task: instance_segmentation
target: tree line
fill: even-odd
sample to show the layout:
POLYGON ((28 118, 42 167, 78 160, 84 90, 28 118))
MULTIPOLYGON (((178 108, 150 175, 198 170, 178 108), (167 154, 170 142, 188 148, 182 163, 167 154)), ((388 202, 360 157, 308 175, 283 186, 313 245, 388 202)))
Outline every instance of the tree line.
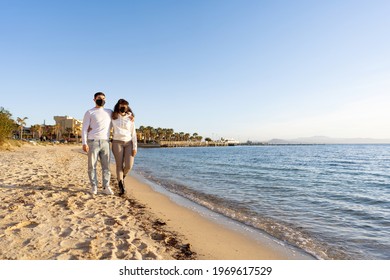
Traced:
POLYGON ((12 118, 12 114, 8 111, 2 107, 0 107, 0 144, 7 140, 12 134, 13 131, 18 128, 17 124, 16 123, 12 118))
POLYGON ((180 132, 176 132, 171 128, 156 128, 149 126, 140 126, 139 129, 136 129, 138 142, 145 143, 158 143, 161 141, 195 141, 199 142, 202 141, 203 137, 199 135, 195 132, 196 133, 180 132))
MULTIPOLYGON (((18 117, 14 120, 11 113, 7 110, 0 106, 0 143, 2 143, 8 139, 12 138, 14 134, 18 131, 19 139, 23 139, 24 129, 26 125, 26 121, 29 117, 18 117)), ((36 124, 31 126, 29 129, 33 139, 44 136, 50 139, 58 139, 62 127, 58 124, 54 125, 40 125, 36 124)))
MULTIPOLYGON (((176 132, 171 128, 156 128, 149 126, 141 126, 136 130, 138 142, 145 143, 158 143, 161 141, 188 141, 201 142, 203 138, 198 133, 176 132)), ((26 124, 27 117, 22 118, 18 117, 15 122, 12 118, 12 114, 7 110, 0 106, 0 143, 11 138, 16 130, 19 134, 19 139, 23 139, 23 131, 26 124)), ((33 125, 29 128, 33 138, 38 138, 42 136, 48 137, 51 140, 54 136, 58 141, 61 128, 62 127, 58 124, 51 126, 33 125)), ((79 134, 81 134, 81 128, 77 128, 75 132, 77 139, 79 134)), ((71 131, 68 131, 68 138, 70 138, 72 133, 71 131)), ((210 141, 212 140, 206 137, 205 141, 210 141)))

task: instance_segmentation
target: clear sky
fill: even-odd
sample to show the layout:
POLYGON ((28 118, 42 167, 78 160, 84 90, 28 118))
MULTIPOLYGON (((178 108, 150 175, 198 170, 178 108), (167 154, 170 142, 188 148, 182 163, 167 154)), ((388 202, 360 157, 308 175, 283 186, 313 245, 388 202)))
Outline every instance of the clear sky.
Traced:
POLYGON ((219 138, 234 138, 242 141, 315 136, 390 138, 390 1, 329 0, 325 1, 232 0, 80 1, 40 1, 0 0, 0 105, 11 112, 14 118, 28 117, 27 124, 54 124, 53 115, 66 115, 82 119, 86 110, 94 106, 93 94, 98 91, 106 92, 107 107, 112 108, 120 97, 127 99, 136 115, 136 125, 171 128, 178 132, 196 132, 204 137, 219 138))

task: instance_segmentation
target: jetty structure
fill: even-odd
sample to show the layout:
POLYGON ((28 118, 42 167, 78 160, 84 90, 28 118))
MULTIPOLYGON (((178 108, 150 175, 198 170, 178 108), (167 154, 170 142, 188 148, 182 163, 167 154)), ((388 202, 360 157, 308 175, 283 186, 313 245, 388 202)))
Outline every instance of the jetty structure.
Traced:
POLYGON ((240 144, 240 142, 233 139, 227 139, 229 140, 207 141, 161 141, 154 143, 146 143, 148 144, 141 143, 137 143, 140 148, 160 148, 188 147, 216 147, 231 146, 235 146, 240 144))

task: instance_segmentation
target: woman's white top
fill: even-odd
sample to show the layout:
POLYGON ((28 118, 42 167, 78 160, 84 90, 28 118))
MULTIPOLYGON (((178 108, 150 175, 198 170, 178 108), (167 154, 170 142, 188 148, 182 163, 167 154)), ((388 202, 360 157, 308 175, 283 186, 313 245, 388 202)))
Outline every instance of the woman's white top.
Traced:
POLYGON ((125 117, 118 113, 118 118, 114 120, 115 119, 112 119, 113 131, 113 140, 117 140, 126 142, 131 141, 133 142, 133 150, 137 150, 137 138, 135 126, 134 122, 130 118, 131 115, 126 114, 125 117))

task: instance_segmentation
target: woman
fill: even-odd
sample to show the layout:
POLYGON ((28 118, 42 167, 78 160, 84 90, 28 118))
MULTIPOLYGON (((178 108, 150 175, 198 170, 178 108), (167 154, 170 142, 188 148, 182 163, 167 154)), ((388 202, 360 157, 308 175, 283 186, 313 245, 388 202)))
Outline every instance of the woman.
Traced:
POLYGON ((123 195, 125 191, 124 178, 132 168, 137 151, 137 139, 134 121, 134 115, 127 101, 123 99, 119 99, 117 103, 114 108, 112 116, 113 134, 112 149, 116 163, 116 170, 118 183, 120 192, 118 194, 123 195))

